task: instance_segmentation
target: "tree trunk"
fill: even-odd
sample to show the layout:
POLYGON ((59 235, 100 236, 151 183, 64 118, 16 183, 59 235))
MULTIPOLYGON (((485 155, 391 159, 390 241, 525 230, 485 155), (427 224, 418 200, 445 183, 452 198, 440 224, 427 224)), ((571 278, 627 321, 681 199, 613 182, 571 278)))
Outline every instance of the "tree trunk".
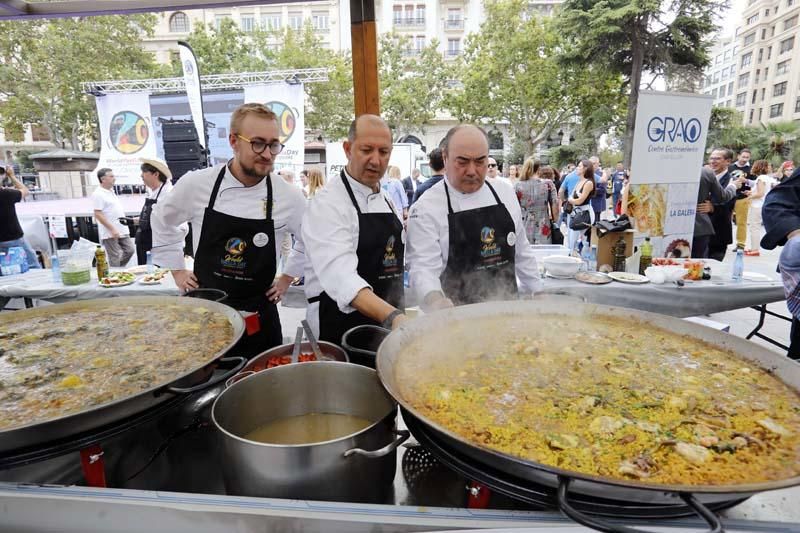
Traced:
POLYGON ((642 75, 644 56, 644 45, 643 41, 647 26, 647 18, 644 14, 641 19, 637 21, 632 30, 632 66, 630 82, 630 94, 628 104, 626 123, 626 130, 624 138, 624 164, 626 168, 630 169, 632 153, 636 114, 642 75))

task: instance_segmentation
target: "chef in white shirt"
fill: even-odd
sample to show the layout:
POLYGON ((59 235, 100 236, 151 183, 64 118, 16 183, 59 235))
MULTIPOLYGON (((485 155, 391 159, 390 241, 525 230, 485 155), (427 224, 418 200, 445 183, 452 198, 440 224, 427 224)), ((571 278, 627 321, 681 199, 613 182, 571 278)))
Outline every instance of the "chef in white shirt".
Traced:
POLYGON ((396 327, 405 319, 403 275, 405 234, 401 216, 379 183, 386 170, 392 150, 392 132, 382 119, 374 115, 362 115, 351 124, 347 140, 343 144, 348 163, 338 177, 333 178, 311 198, 303 222, 303 238, 307 259, 305 275, 305 289, 309 304, 307 314, 310 323, 321 339, 339 344, 344 333, 352 327, 368 324, 396 327))
POLYGON ((231 116, 229 140, 235 156, 225 164, 189 173, 180 178, 172 191, 155 205, 152 218, 154 264, 170 269, 178 287, 184 291, 200 288, 221 289, 228 294, 227 304, 239 310, 255 312, 247 323, 249 334, 236 350, 251 355, 282 343, 282 334, 277 305, 293 279, 303 275, 305 256, 300 238, 302 217, 306 202, 300 189, 271 174, 275 158, 282 151, 276 114, 262 104, 247 103, 238 107, 231 116), (281 276, 275 280, 280 243, 287 232, 296 235, 295 244, 281 276), (180 225, 189 221, 193 228, 194 270, 186 270, 183 251, 185 231, 180 225))
POLYGON ((425 311, 489 300, 512 299, 532 294, 541 288, 536 261, 524 230, 519 203, 512 188, 500 182, 493 184, 486 180, 488 156, 488 140, 485 132, 476 126, 461 125, 450 129, 441 145, 445 164, 445 178, 430 189, 412 207, 408 223, 408 242, 407 259, 410 265, 410 284, 425 311))

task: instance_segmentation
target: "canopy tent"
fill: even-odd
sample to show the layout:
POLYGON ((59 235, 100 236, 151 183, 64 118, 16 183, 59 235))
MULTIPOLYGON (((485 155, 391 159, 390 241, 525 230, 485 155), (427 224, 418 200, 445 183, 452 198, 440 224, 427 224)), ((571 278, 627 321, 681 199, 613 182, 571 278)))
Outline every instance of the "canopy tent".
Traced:
MULTIPOLYGON (((151 12, 182 9, 194 9, 294 2, 299 0, 284 0, 279 2, 274 0, 77 0, 55 1, 15 0, 0 0, 0 20, 74 17, 151 12)), ((354 92, 354 107, 356 116, 366 113, 379 114, 377 44, 374 0, 350 0, 350 7, 354 92)))

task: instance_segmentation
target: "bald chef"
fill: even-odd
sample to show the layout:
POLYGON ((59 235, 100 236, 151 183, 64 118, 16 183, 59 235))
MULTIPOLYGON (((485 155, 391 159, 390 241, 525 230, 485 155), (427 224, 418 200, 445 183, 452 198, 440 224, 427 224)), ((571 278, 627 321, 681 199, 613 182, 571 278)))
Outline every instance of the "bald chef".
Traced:
POLYGON ((526 236, 519 204, 514 191, 509 185, 498 181, 491 183, 486 179, 489 152, 487 135, 482 129, 471 125, 459 125, 449 130, 441 145, 445 166, 445 178, 430 189, 412 206, 408 226, 408 253, 411 287, 424 310, 430 310, 491 300, 515 299, 539 291, 541 283, 535 258, 526 236))
POLYGON ((229 296, 225 303, 237 309, 256 313, 247 321, 248 333, 236 352, 253 355, 283 342, 277 305, 293 279, 302 276, 305 261, 301 240, 297 240, 280 277, 276 280, 277 257, 284 234, 290 233, 299 238, 305 199, 300 189, 271 174, 276 156, 282 151, 276 114, 263 104, 247 103, 236 108, 231 116, 229 141, 235 157, 224 164, 188 173, 179 180, 170 194, 156 204, 152 219, 154 264, 171 269, 176 284, 183 292, 198 288, 222 289, 229 296), (186 270, 183 251, 185 232, 180 225, 185 222, 193 223, 194 270, 186 270))
POLYGON ((392 149, 392 134, 387 124, 376 115, 362 115, 351 124, 347 139, 343 144, 348 163, 340 175, 330 179, 324 188, 311 199, 303 221, 303 239, 307 258, 305 284, 309 304, 307 311, 309 322, 323 340, 339 344, 344 333, 352 327, 369 324, 395 328, 405 319, 403 278, 405 234, 401 216, 381 187, 380 180, 386 171, 392 149))

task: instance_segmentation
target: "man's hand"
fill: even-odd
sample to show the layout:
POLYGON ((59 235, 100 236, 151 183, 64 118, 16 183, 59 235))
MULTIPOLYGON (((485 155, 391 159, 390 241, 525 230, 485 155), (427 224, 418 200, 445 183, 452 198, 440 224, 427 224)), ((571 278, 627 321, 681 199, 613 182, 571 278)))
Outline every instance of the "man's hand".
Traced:
POLYGON ((269 301, 276 304, 280 302, 294 278, 291 276, 284 274, 274 282, 270 289, 267 291, 266 295, 269 301))
POLYGON ((449 298, 445 297, 443 293, 439 291, 435 291, 427 294, 424 299, 423 305, 424 311, 428 312, 455 307, 453 303, 449 298))
POLYGON ((739 189, 744 185, 747 180, 746 181, 746 176, 742 175, 734 181, 735 184, 737 189, 739 189))
POLYGON ((708 214, 713 212, 713 204, 708 199, 707 201, 697 204, 697 212, 703 214, 708 214))
POLYGON ((187 292, 199 288, 199 283, 193 272, 189 270, 171 270, 171 273, 176 284, 182 292, 187 292))
POLYGON ((111 238, 115 239, 119 239, 121 236, 121 234, 119 232, 115 231, 111 233, 111 238))
POLYGON ((398 328, 404 322, 408 320, 408 318, 405 314, 401 313, 396 316, 393 320, 391 326, 391 330, 394 330, 398 328))

